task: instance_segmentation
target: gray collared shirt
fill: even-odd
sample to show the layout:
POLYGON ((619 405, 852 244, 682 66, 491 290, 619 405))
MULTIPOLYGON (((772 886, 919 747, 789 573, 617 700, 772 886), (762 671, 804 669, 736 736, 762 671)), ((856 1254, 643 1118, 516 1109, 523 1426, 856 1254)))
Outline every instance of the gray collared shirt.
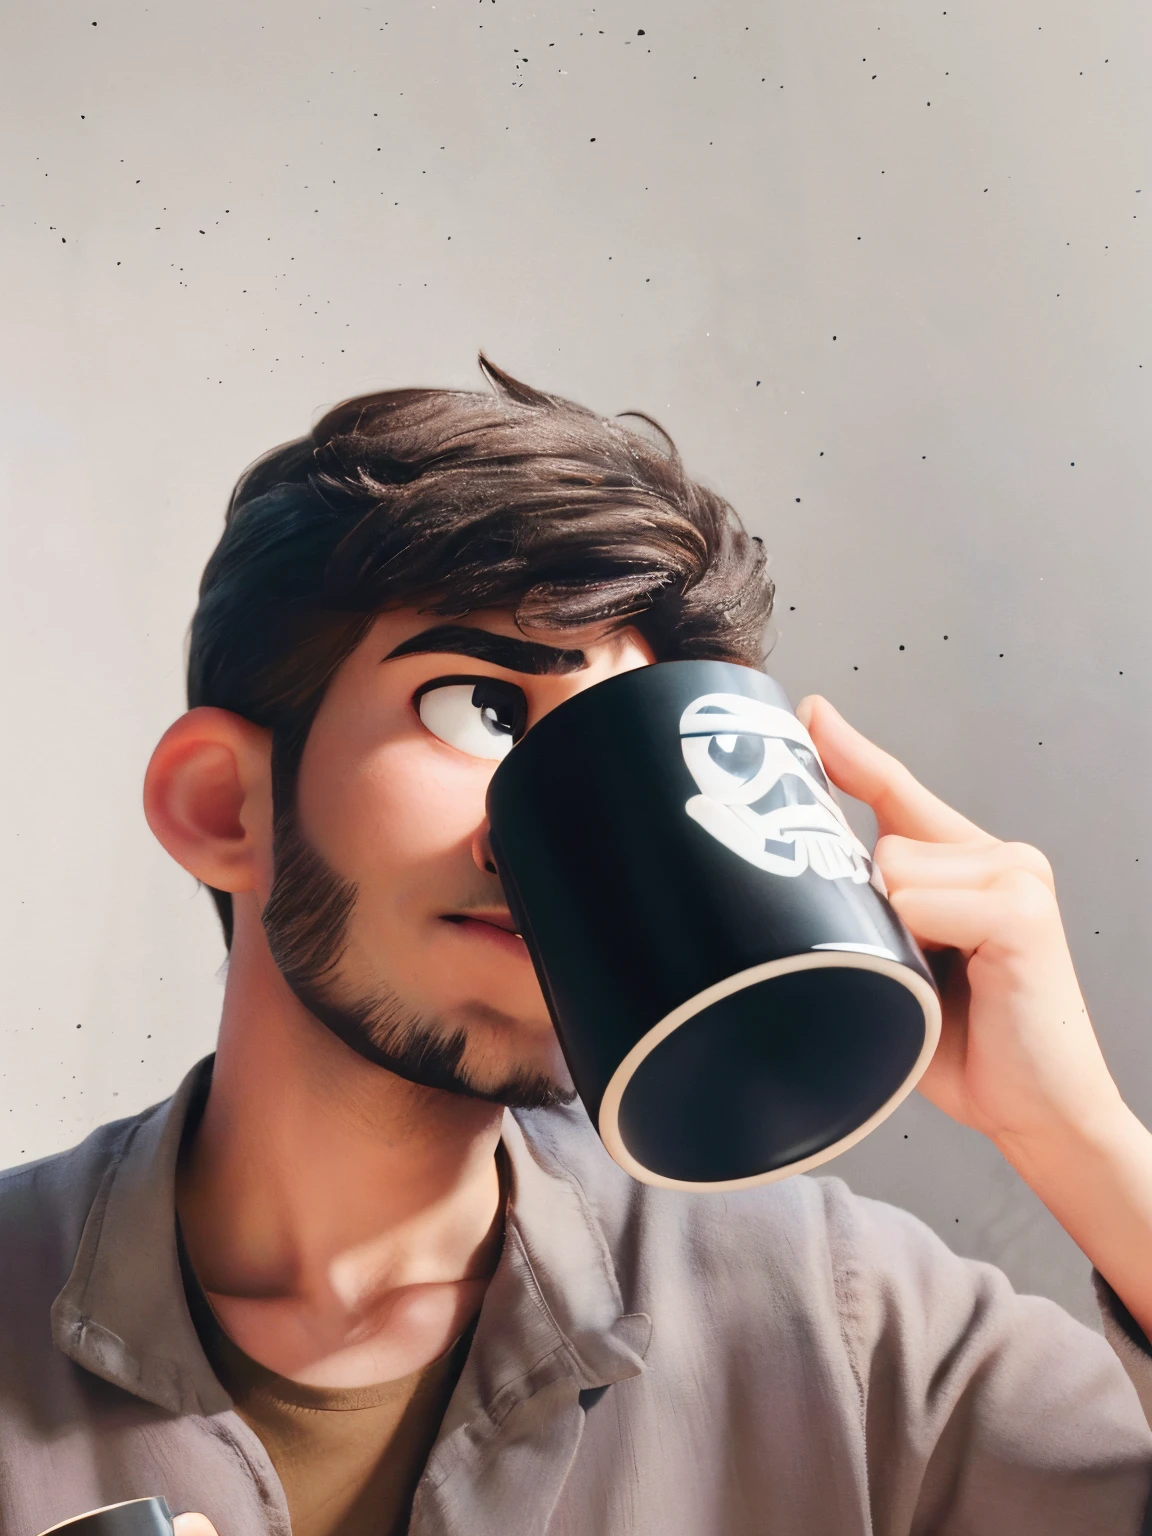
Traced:
MULTIPOLYGON (((1104 1307, 1106 1342, 1045 1299, 1016 1295, 996 1268, 957 1257, 908 1213, 852 1195, 838 1179, 800 1177, 735 1195, 686 1195, 638 1186, 611 1161, 579 1106, 505 1116, 503 1137, 511 1169, 506 1243, 481 1311, 472 1348, 415 1496, 411 1536, 980 1536, 1137 1536, 1152 1483, 1152 1435, 1140 1401, 1152 1406, 1152 1362, 1104 1307)), ((208 1083, 211 1058, 195 1067, 169 1102, 97 1131, 74 1150, 0 1175, 0 1536, 30 1536, 85 1508, 162 1492, 174 1511, 202 1510, 225 1536, 290 1536, 285 1497, 263 1446, 236 1414, 203 1354, 184 1299, 175 1240, 174 1175, 183 1122, 208 1083)))

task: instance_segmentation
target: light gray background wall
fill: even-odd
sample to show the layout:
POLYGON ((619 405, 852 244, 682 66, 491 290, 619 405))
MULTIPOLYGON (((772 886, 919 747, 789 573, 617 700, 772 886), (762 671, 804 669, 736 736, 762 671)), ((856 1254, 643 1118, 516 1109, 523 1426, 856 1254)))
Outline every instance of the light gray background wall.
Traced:
MULTIPOLYGON (((780 592, 772 669, 795 698, 818 689, 939 793, 999 836, 1036 842, 1054 861, 1070 942, 1094 1020, 1129 1101, 1152 1119, 1146 988, 1152 842, 1145 779, 1150 756, 1148 410, 1152 354, 1148 308, 1152 15, 1138 0, 803 0, 598 0, 197 1, 39 0, 0 17, 4 261, 0 425, 3 486, 0 942, 3 946, 0 1164, 45 1154, 165 1094, 214 1039, 222 952, 209 902, 149 839, 138 788, 153 742, 182 707, 182 647, 198 578, 238 470, 346 394, 405 382, 474 386, 479 345, 512 372, 611 412, 639 406, 661 416, 700 475, 724 491, 767 542, 780 592)), ((1091 1317, 1084 1261, 992 1149, 915 1098, 833 1172, 922 1214, 955 1246, 1091 1317)))

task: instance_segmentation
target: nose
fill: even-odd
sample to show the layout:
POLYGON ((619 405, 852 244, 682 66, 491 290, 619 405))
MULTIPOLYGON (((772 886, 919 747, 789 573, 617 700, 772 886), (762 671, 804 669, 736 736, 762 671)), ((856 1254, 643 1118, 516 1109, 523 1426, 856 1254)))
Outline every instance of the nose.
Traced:
POLYGON ((751 804, 750 809, 758 814, 765 814, 773 810, 781 809, 787 805, 793 806, 819 804, 818 800, 807 783, 797 775, 784 773, 767 794, 751 804))
POLYGON ((474 835, 472 841, 471 849, 474 862, 479 871, 494 875, 498 874, 491 847, 489 822, 485 819, 474 835))

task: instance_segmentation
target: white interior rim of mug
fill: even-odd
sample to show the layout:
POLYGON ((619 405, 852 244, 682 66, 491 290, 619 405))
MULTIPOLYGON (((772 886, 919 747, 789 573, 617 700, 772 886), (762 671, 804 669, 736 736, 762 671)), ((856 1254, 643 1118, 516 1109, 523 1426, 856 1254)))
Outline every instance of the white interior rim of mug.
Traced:
POLYGON ((146 1497, 121 1501, 85 1511, 60 1522, 39 1533, 38 1536, 51 1536, 51 1533, 65 1528, 80 1521, 134 1504, 151 1503, 152 1497, 146 1497))
POLYGON ((755 965, 703 990, 662 1018, 634 1045, 615 1070, 602 1098, 598 1119, 598 1133, 615 1162, 638 1181, 661 1188, 691 1192, 726 1192, 761 1186, 801 1173, 827 1162, 859 1142, 888 1117, 913 1090, 931 1061, 941 1034, 941 1004, 935 989, 910 966, 891 960, 846 948, 807 952, 755 965), (922 1007, 926 1035, 915 1064, 896 1092, 857 1128, 824 1149, 776 1169, 731 1180, 700 1182, 674 1179, 654 1172, 639 1162, 627 1149, 619 1129, 619 1113, 625 1090, 642 1061, 675 1030, 708 1007, 756 983, 798 971, 831 967, 871 970, 905 985, 922 1007))

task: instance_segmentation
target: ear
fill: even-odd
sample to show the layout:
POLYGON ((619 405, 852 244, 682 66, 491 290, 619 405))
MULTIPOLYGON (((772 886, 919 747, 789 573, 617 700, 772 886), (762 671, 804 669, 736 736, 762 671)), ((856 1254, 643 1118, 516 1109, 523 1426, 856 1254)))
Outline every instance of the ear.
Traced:
POLYGON ((226 710, 201 706, 186 713, 168 729, 153 753, 144 780, 144 812, 150 828, 167 852, 195 878, 217 889, 230 892, 257 891, 266 896, 272 875, 271 733, 226 710))

